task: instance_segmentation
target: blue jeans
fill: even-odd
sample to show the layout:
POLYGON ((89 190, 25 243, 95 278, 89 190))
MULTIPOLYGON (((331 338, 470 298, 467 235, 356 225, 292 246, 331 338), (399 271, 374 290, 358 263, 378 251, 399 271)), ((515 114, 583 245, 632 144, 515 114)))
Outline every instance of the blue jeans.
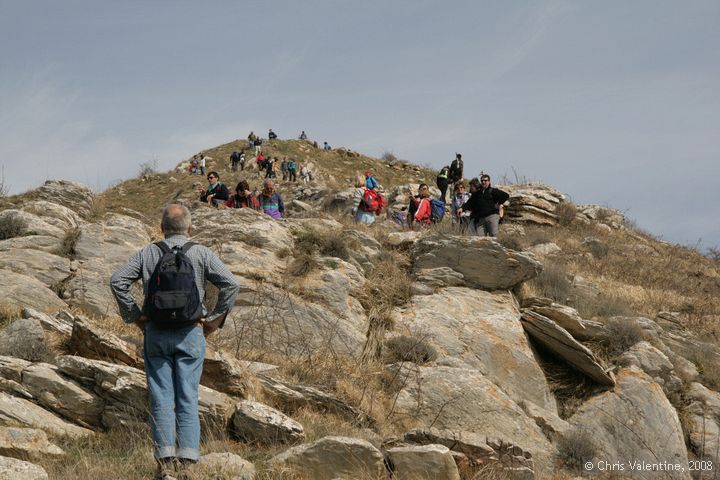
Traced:
POLYGON ((202 328, 194 325, 175 330, 160 330, 150 321, 145 328, 144 347, 145 366, 150 400, 150 416, 149 421, 152 432, 155 459, 174 457, 196 460, 199 458, 200 426, 198 404, 199 386, 206 346, 202 328))

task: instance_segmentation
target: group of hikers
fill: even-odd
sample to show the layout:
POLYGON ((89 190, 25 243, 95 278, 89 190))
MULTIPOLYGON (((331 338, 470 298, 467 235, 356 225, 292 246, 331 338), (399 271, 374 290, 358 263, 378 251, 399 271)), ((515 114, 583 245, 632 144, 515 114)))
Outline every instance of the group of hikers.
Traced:
MULTIPOLYGON (((436 178, 436 184, 440 192, 439 198, 431 198, 430 187, 424 183, 420 184, 417 193, 411 197, 408 205, 392 213, 391 217, 399 225, 415 228, 442 222, 448 209, 447 192, 451 191, 449 202, 451 222, 458 225, 472 235, 496 237, 504 214, 503 205, 510 197, 507 193, 491 186, 490 176, 484 173, 466 183, 462 156, 458 153, 452 163, 441 168, 436 178)), ((212 171, 207 174, 208 186, 199 188, 200 200, 213 206, 224 206, 230 208, 250 208, 261 211, 275 219, 285 217, 285 207, 281 194, 275 190, 275 181, 278 162, 277 157, 265 157, 261 150, 256 160, 260 172, 265 172, 262 190, 252 189, 247 180, 240 180, 232 193, 220 180, 218 172, 212 171)), ((352 213, 357 224, 373 224, 379 216, 387 211, 387 201, 381 192, 385 190, 370 170, 356 177, 352 203, 352 213)), ((297 162, 283 158, 280 169, 284 181, 296 181, 297 162)), ((234 151, 231 156, 231 169, 237 162, 244 171, 244 153, 234 151)), ((301 179, 306 182, 312 179, 310 171, 301 163, 301 179)))
POLYGON ((275 189, 274 181, 270 178, 266 178, 263 183, 263 188, 261 192, 256 188, 252 189, 246 180, 240 180, 236 186, 233 193, 221 182, 218 172, 210 171, 207 177, 208 184, 207 188, 199 187, 200 201, 216 207, 223 206, 230 208, 250 208, 261 211, 273 218, 280 218, 284 216, 285 208, 282 196, 275 189))
MULTIPOLYGON (((406 225, 411 228, 418 228, 442 221, 447 210, 446 196, 448 188, 451 188, 450 208, 451 222, 467 230, 471 235, 496 237, 504 214, 503 204, 509 199, 508 193, 493 187, 489 175, 482 173, 479 179, 475 177, 466 183, 463 174, 463 163, 461 154, 457 154, 451 165, 442 168, 436 178, 436 183, 440 192, 439 198, 431 198, 429 186, 424 183, 420 184, 416 195, 412 196, 408 205, 392 215, 393 220, 400 225, 406 225)), ((370 171, 366 171, 363 175, 358 175, 356 179, 352 212, 357 223, 371 224, 387 209, 387 202, 381 193, 382 187, 370 171)))

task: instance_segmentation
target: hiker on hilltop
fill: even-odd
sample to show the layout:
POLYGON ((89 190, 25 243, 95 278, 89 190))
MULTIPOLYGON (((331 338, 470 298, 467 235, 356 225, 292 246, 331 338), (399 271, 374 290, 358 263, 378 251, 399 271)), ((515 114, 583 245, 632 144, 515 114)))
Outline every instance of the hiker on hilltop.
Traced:
POLYGON ((470 211, 470 222, 469 229, 472 235, 497 237, 498 233, 500 217, 499 211, 503 203, 508 200, 510 194, 491 186, 490 176, 484 173, 480 179, 474 178, 470 181, 471 197, 457 211, 459 215, 466 211, 470 211))
POLYGON ((274 140, 277 139, 277 136, 275 132, 274 133, 272 129, 269 129, 268 135, 268 139, 270 140, 274 140))
POLYGON ((201 175, 205 175, 206 161, 207 157, 203 154, 200 155, 199 165, 200 173, 201 175))
POLYGON ((265 178, 274 178, 275 174, 274 176, 273 166, 276 160, 274 157, 268 157, 266 161, 266 173, 265 178))
POLYGON ((312 173, 310 170, 308 165, 304 164, 300 164, 300 176, 301 180, 305 183, 309 183, 312 179, 312 173))
POLYGON ((307 140, 308 137, 307 136, 304 130, 303 130, 299 136, 299 140, 307 140))
POLYGON ((157 463, 156 480, 190 479, 188 468, 199 459, 201 430, 199 415, 199 385, 203 367, 206 345, 205 337, 222 327, 240 289, 240 283, 213 251, 204 246, 190 242, 191 216, 187 208, 173 203, 164 208, 160 227, 165 237, 163 241, 148 245, 130 257, 127 263, 113 273, 110 280, 110 288, 117 302, 122 320, 128 324, 135 324, 144 334, 144 363, 150 406, 149 422, 152 433, 154 456, 157 463), (213 312, 208 312, 203 301, 207 280, 220 290, 213 312), (131 292, 132 283, 142 278, 145 300, 142 310, 137 304, 131 292))
POLYGON ((261 153, 262 145, 263 142, 261 138, 257 137, 256 137, 253 142, 254 150, 256 155, 260 153, 261 153))
POLYGON ((468 226, 470 219, 470 212, 466 211, 459 213, 458 212, 461 208, 470 198, 470 193, 466 193, 466 185, 463 179, 456 184, 454 192, 451 199, 451 215, 453 224, 461 224, 464 228, 468 226))
POLYGON ((226 186, 220 182, 219 174, 214 171, 208 173, 207 179, 208 181, 208 185, 207 189, 200 188, 200 201, 208 203, 216 207, 224 203, 229 199, 230 193, 226 186))
POLYGON ((263 190, 258 199, 259 201, 261 210, 266 214, 275 219, 283 218, 285 209, 284 203, 280 194, 274 190, 274 182, 270 179, 265 179, 263 186, 263 190))
POLYGON ((245 166, 246 162, 246 159, 244 151, 240 153, 239 160, 240 170, 243 171, 244 171, 245 166))
POLYGON ((360 203, 362 200, 365 188, 365 176, 363 175, 357 174, 355 178, 354 188, 352 196, 352 204, 353 206, 351 210, 352 215, 355 216, 357 213, 360 203))
POLYGON ((448 188, 449 180, 449 176, 450 166, 443 166, 440 171, 436 178, 436 184, 441 193, 441 198, 444 203, 446 200, 446 193, 448 188))
POLYGON ((356 223, 371 224, 375 222, 377 216, 380 215, 387 206, 386 200, 378 190, 381 186, 377 180, 372 176, 370 172, 366 172, 365 179, 365 187, 362 194, 362 197, 357 207, 355 219, 356 223))
POLYGON ((421 183, 418 188, 418 194, 411 198, 408 210, 407 220, 409 226, 419 225, 419 226, 431 224, 432 218, 432 209, 429 186, 427 184, 421 183))
POLYGON ((257 210, 261 207, 258 200, 250 191, 250 187, 247 181, 242 180, 237 184, 234 195, 225 203, 229 208, 251 208, 257 210))
POLYGON ((323 146, 323 150, 325 151, 329 151, 332 150, 331 146, 327 143, 329 142, 324 142, 323 146))
POLYGON ((240 153, 236 151, 233 151, 230 156, 231 166, 231 170, 233 171, 237 171, 237 166, 239 162, 240 157, 240 153))
POLYGON ((289 176, 288 171, 287 164, 288 166, 287 158, 283 156, 283 159, 281 163, 281 169, 282 179, 283 181, 287 181, 289 176))
POLYGON ((288 174, 288 180, 294 182, 298 181, 297 180, 297 164, 295 160, 291 158, 288 162, 287 164, 288 174))
POLYGON ((464 164, 460 153, 456 153, 456 157, 450 165, 448 175, 449 183, 453 185, 453 192, 454 190, 455 184, 464 178, 463 173, 464 168, 464 164))

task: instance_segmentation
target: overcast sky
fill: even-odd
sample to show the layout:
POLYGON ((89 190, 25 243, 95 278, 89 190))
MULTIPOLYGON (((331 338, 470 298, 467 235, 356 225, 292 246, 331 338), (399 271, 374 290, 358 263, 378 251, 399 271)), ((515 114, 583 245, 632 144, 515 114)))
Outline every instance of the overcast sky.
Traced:
POLYGON ((311 138, 376 156, 388 151, 413 162, 440 167, 461 151, 469 174, 487 171, 497 180, 504 176, 543 181, 570 195, 575 203, 594 203, 622 209, 642 227, 667 240, 706 247, 720 245, 720 4, 718 0, 501 1, 197 1, 0 0, 0 164, 13 194, 30 189, 51 178, 75 179, 101 191, 110 183, 136 175, 139 164, 154 159, 166 170, 197 151, 272 128, 283 138, 295 138, 303 128, 311 138))

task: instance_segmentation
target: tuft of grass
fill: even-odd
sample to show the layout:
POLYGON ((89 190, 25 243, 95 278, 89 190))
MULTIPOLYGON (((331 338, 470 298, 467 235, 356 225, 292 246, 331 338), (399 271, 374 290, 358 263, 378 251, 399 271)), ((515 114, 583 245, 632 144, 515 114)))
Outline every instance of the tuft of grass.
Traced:
POLYGON ((720 390, 720 359, 716 352, 716 348, 709 344, 702 343, 697 345, 694 349, 689 352, 687 359, 694 363, 698 370, 702 384, 714 390, 720 390))
POLYGON ((283 259, 288 257, 292 255, 292 250, 286 247, 284 247, 276 252, 275 254, 279 259, 283 259))
POLYGON ((323 231, 311 228, 307 228, 302 230, 294 232, 295 238, 295 247, 296 251, 310 255, 317 252, 325 256, 330 256, 349 261, 351 248, 356 248, 357 241, 344 234, 337 235, 337 232, 327 231, 323 231))
POLYGON ((79 239, 81 235, 81 230, 78 228, 73 228, 66 231, 61 244, 55 252, 56 254, 70 259, 74 259, 76 254, 75 248, 79 239))
POLYGON ((572 285, 568 277, 566 269, 554 263, 547 263, 544 269, 536 278, 531 281, 533 286, 544 296, 552 299, 560 303, 567 304, 572 292, 572 285))
POLYGON ((558 219, 558 223, 562 226, 566 227, 571 225, 575 222, 577 213, 577 208, 574 203, 570 202, 561 202, 555 207, 554 213, 558 219))
POLYGON ((427 342, 424 337, 403 335, 399 335, 391 338, 385 342, 385 361, 388 363, 394 363, 400 361, 411 362, 420 365, 428 363, 437 359, 438 354, 435 348, 427 342))
POLYGON ((0 224, 0 240, 3 240, 18 237, 25 235, 27 231, 27 221, 16 215, 8 215, 0 224))
POLYGON ((318 267, 318 263, 310 254, 303 252, 298 255, 286 268, 286 273, 294 277, 303 277, 305 276, 318 267))
POLYGON ((21 318, 22 313, 22 309, 15 305, 5 302, 0 302, 0 328, 3 328, 9 324, 12 320, 21 318))
POLYGON ((614 356, 620 355, 637 343, 643 340, 643 331, 637 321, 631 318, 620 318, 611 318, 605 325, 606 331, 606 335, 601 342, 609 355, 614 356))
POLYGON ((399 161, 397 157, 393 152, 389 151, 384 151, 380 158, 384 162, 388 163, 393 164, 399 161))
POLYGON ((594 442, 591 432, 584 429, 575 429, 562 436, 557 443, 559 458, 568 468, 578 471, 582 469, 584 464, 594 459, 598 452, 598 448, 594 442))

